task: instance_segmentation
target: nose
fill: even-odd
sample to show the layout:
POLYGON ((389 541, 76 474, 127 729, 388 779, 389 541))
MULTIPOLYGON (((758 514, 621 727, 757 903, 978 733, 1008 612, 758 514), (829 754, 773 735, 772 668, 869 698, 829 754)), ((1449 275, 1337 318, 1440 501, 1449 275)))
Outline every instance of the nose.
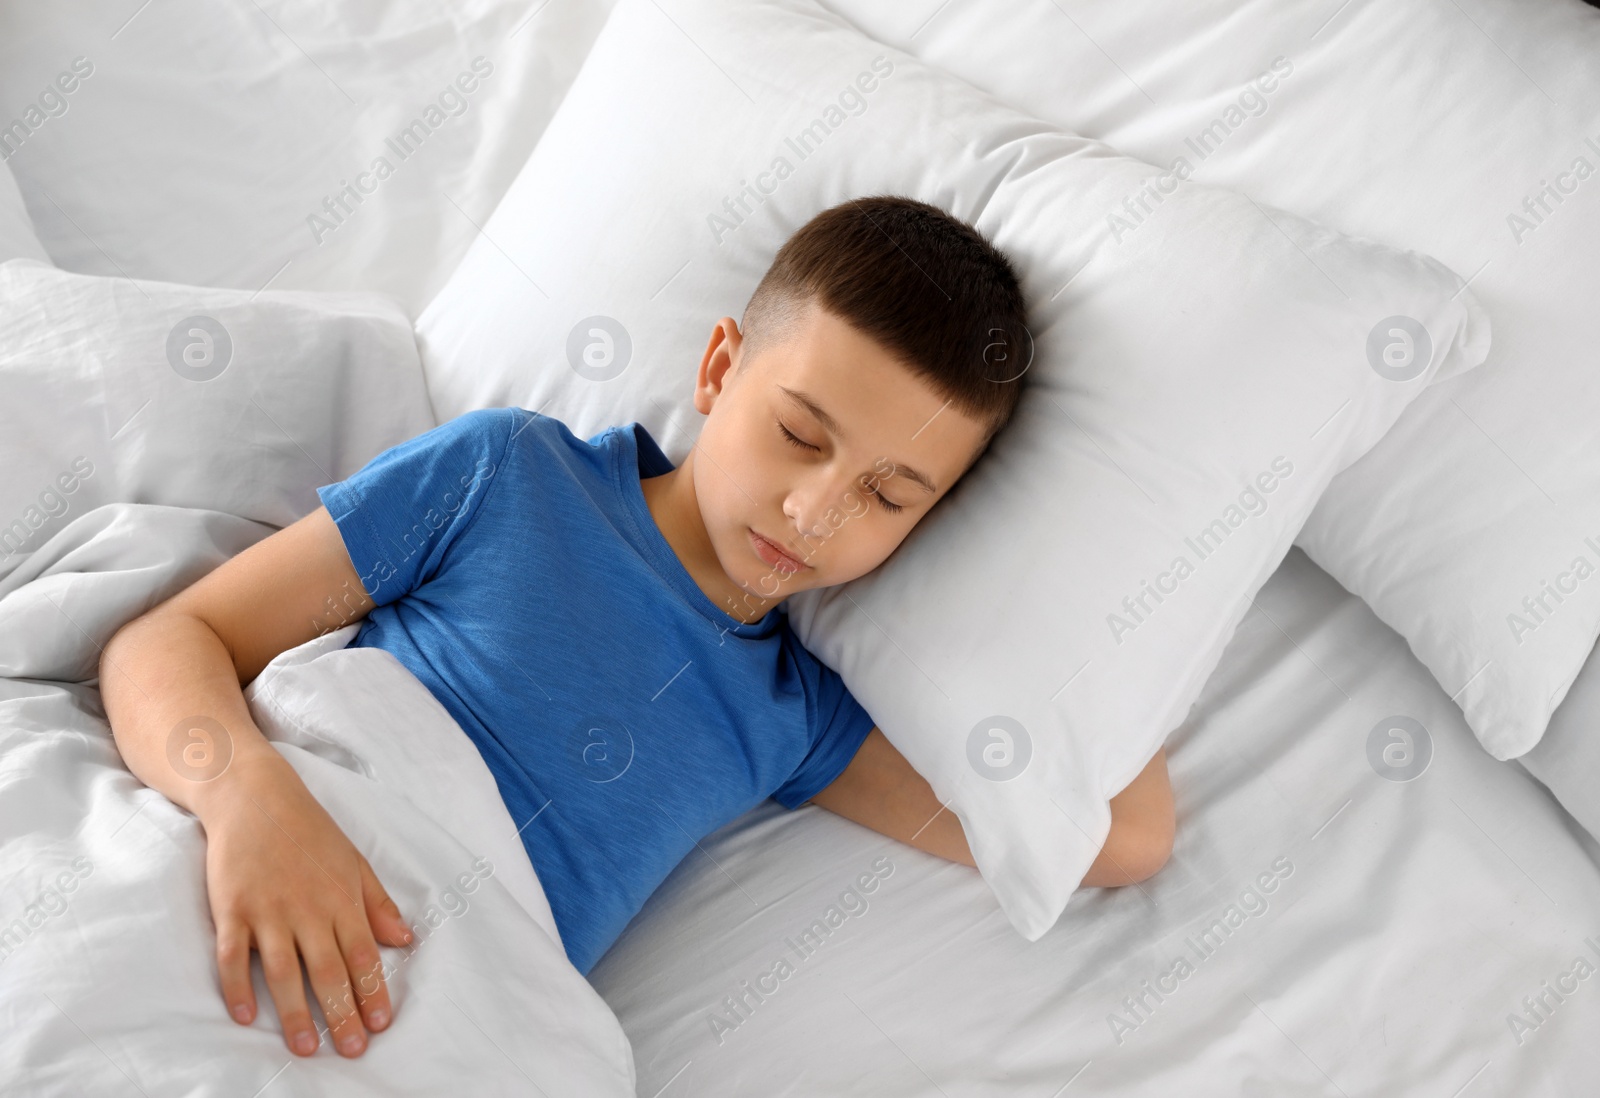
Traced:
POLYGON ((850 474, 819 469, 809 473, 790 489, 784 504, 784 514, 794 522, 800 549, 813 552, 851 516, 860 514, 864 500, 863 490, 850 474))

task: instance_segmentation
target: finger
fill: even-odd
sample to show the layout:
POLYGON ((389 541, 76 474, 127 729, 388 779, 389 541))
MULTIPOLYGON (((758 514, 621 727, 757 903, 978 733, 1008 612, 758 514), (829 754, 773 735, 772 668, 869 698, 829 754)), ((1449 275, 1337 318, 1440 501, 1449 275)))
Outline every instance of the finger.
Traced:
POLYGON ((240 1024, 249 1025, 254 1019, 256 1005, 249 964, 251 949, 251 938, 248 926, 235 917, 219 922, 217 934, 217 959, 222 995, 230 1015, 240 1024))
POLYGON ((383 944, 397 946, 409 944, 412 939, 412 934, 396 904, 385 890, 364 856, 360 861, 363 901, 373 935, 383 944))
POLYGON ((365 918, 356 923, 339 923, 341 949, 345 950, 350 973, 357 983, 357 992, 369 1030, 380 1030, 389 1026, 394 1014, 384 977, 382 959, 376 947, 378 941, 393 945, 407 945, 413 939, 396 904, 384 888, 367 860, 361 856, 359 863, 365 918))
POLYGON ((367 1046, 366 1032, 358 1010, 345 960, 339 948, 332 925, 325 922, 316 922, 296 930, 296 941, 305 959, 307 973, 326 1021, 334 1045, 341 1056, 352 1057, 359 1056, 367 1046))
POLYGON ((366 918, 353 914, 336 922, 335 927, 338 942, 365 1026, 370 1031, 375 1032, 387 1028, 393 1013, 383 973, 382 958, 366 918))
POLYGON ((300 961, 293 936, 286 926, 270 924, 255 927, 255 932, 265 978, 276 1008, 286 1043, 292 1052, 307 1057, 315 1052, 319 1042, 304 995, 300 961))

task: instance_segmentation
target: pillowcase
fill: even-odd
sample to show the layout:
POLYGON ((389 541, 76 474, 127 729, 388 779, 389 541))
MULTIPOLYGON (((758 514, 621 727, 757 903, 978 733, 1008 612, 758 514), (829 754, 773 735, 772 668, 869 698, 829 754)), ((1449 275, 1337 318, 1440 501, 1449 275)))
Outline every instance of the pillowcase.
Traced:
POLYGON ((826 0, 862 28, 978 85, 1017 107, 1169 167, 1182 157, 1200 180, 1233 187, 1350 232, 1436 256, 1465 275, 1495 320, 1494 349, 1484 368, 1426 392, 1373 451, 1334 481, 1296 540, 1309 556, 1407 639, 1494 758, 1511 759, 1536 744, 1600 635, 1600 402, 1593 314, 1600 278, 1600 12, 1573 0, 1477 0, 1468 17, 1456 4, 1373 4, 1323 10, 1254 3, 1077 6, 1027 5, 997 20, 981 6, 893 0, 826 0))
POLYGON ((26 258, 49 264, 50 260, 38 239, 9 166, 0 160, 0 264, 15 258, 26 258))
POLYGON ((25 259, 0 265, 0 594, 8 588, 7 578, 65 524, 105 503, 128 502, 211 509, 281 528, 318 506, 315 487, 350 476, 380 451, 433 427, 409 319, 394 301, 380 295, 221 290, 69 273, 25 259))
POLYGON ((895 191, 935 203, 979 227, 1014 259, 1030 303, 1037 350, 1017 420, 879 570, 842 588, 800 593, 788 605, 799 639, 839 672, 888 737, 962 820, 976 861, 1012 923, 1032 941, 1054 923, 1109 833, 1108 800, 1134 777, 1188 710, 1240 619, 1331 477, 1369 448, 1432 378, 1472 367, 1486 353, 1488 324, 1460 279, 1433 260, 1350 238, 1227 191, 1187 181, 1009 110, 961 82, 862 36, 808 0, 621 0, 555 119, 473 249, 417 322, 429 388, 439 415, 515 403, 561 419, 580 437, 638 418, 679 463, 700 429, 691 401, 696 366, 715 318, 740 311, 780 244, 819 210, 858 195, 895 191), (1106 232, 1108 210, 1132 221, 1117 235, 1106 232), (1402 363, 1393 345, 1410 339, 1414 355, 1402 363))

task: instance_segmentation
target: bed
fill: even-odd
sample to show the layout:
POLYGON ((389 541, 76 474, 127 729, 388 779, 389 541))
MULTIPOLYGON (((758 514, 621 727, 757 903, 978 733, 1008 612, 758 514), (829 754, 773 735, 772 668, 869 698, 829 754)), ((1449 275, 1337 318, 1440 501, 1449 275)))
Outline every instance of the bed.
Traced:
MULTIPOLYGON (((1256 596, 1195 707, 1167 741, 1179 823, 1174 857, 1158 876, 1131 888, 1079 891, 1051 932, 1032 944, 1016 934, 975 872, 898 844, 812 806, 788 814, 771 801, 717 831, 677 868, 591 974, 592 998, 543 953, 523 959, 574 1003, 571 1034, 605 1070, 541 1076, 505 1054, 508 1038, 462 1022, 427 991, 458 986, 428 969, 412 1011, 454 1024, 438 1047, 377 1039, 364 1059, 282 1071, 267 1009, 244 1052, 215 1001, 194 1004, 197 1053, 134 1027, 129 1010, 166 972, 106 955, 116 938, 86 933, 70 904, 23 942, 30 965, 48 954, 107 974, 106 1011, 66 1024, 73 1005, 17 974, 50 971, 0 959, 0 1067, 21 1093, 276 1093, 428 1093, 465 1080, 488 1093, 868 1095, 1573 1095, 1592 1093, 1596 1054, 1587 1032, 1600 1016, 1600 852, 1592 789, 1600 758, 1589 734, 1600 698, 1600 657, 1584 667, 1538 748, 1518 764, 1491 759, 1407 641, 1296 548, 1256 596)), ((612 7, 606 0, 471 3, 455 11, 344 0, 337 5, 132 6, 114 15, 84 2, 0 13, 0 121, 22 111, 64 71, 78 72, 77 89, 6 155, 48 258, 60 269, 113 278, 132 294, 142 278, 230 289, 382 292, 415 317, 462 258, 550 120, 612 7), (373 156, 469 71, 479 76, 392 176, 356 198, 345 189, 373 156)), ((95 701, 80 624, 42 612, 46 590, 0 577, 4 818, 5 922, 35 898, 19 881, 80 845, 111 840, 55 816, 49 846, 29 842, 31 813, 53 796, 33 775, 96 783, 97 823, 149 814, 156 829, 122 833, 172 872, 198 849, 179 812, 148 803, 95 734, 95 701), (37 766, 44 757, 75 760, 57 772, 37 766)), ((190 570, 250 543, 284 517, 213 509, 202 515, 131 515, 142 551, 183 543, 190 570)), ((427 410, 418 362, 400 357, 390 384, 374 374, 370 405, 347 404, 322 427, 407 436, 427 410)), ((1086 99, 1085 129, 1156 160, 1162 132, 1127 91, 1086 99)), ((111 524, 38 552, 39 576, 112 575, 111 524)), ((911 51, 942 4, 892 25, 881 4, 830 5, 911 51)), ((547 926, 527 881, 508 887, 497 933, 547 926)), ((1194 16, 1195 42, 1226 31, 1222 5, 1194 16)), ((206 947, 193 941, 185 979, 204 983, 206 947)), ((490 964, 463 943, 440 967, 490 964)), ((204 929, 200 896, 187 896, 184 927, 204 929)), ((129 582, 121 604, 134 607, 157 588, 129 582)), ((305 483, 279 509, 314 506, 305 483)), ((548 1009, 511 994, 506 1009, 548 1009)), ((558 1055, 548 1034, 529 1046, 558 1055)))

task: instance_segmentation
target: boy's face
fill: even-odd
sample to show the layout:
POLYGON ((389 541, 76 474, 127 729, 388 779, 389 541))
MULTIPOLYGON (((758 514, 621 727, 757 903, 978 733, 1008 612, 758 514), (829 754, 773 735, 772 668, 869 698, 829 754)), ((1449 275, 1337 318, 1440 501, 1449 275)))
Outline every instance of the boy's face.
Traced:
POLYGON ((744 340, 733 318, 723 318, 713 333, 698 375, 694 405, 709 417, 696 444, 691 469, 694 492, 712 549, 725 575, 747 594, 744 606, 758 610, 799 591, 839 584, 866 574, 881 564, 968 468, 984 438, 985 424, 957 410, 875 341, 813 303, 786 332, 765 337, 755 355, 743 362, 744 340), (780 557, 759 539, 767 539, 792 558, 780 557))

